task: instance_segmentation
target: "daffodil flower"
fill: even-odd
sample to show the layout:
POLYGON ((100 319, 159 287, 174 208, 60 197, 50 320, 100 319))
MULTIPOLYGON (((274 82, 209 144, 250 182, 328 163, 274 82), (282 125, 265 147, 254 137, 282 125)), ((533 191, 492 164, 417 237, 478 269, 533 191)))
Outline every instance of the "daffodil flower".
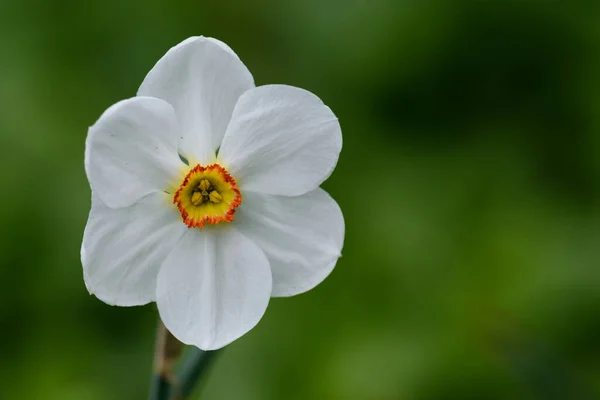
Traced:
POLYGON ((341 131, 337 118, 320 99, 308 91, 286 85, 270 85, 255 87, 252 75, 234 52, 225 44, 213 38, 195 37, 186 40, 168 51, 147 75, 135 97, 118 102, 109 108, 89 130, 86 143, 85 167, 92 191, 92 205, 84 235, 81 253, 85 283, 90 292, 109 305, 136 306, 156 301, 161 320, 177 339, 205 350, 218 349, 237 339, 255 326, 266 310, 270 297, 292 296, 312 289, 329 275, 340 256, 344 237, 344 220, 338 204, 319 186, 334 170, 342 145, 341 131))

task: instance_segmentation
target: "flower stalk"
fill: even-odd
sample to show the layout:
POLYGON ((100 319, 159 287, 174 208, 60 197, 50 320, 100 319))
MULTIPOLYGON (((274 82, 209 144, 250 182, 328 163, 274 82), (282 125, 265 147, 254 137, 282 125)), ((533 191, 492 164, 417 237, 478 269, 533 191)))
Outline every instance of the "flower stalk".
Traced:
POLYGON ((154 373, 152 381, 150 400, 168 400, 173 387, 177 387, 174 371, 183 349, 183 344, 180 342, 170 333, 161 320, 159 320, 159 324, 157 330, 154 364, 154 373))
POLYGON ((203 351, 195 347, 192 347, 182 363, 181 369, 177 375, 177 380, 179 383, 177 390, 172 400, 189 400, 194 391, 202 380, 203 375, 208 371, 210 367, 216 359, 217 355, 222 352, 222 350, 208 351, 203 351))
POLYGON ((186 400, 190 398, 202 378, 214 361, 219 351, 204 351, 192 346, 178 368, 176 368, 184 349, 184 345, 171 334, 161 321, 158 326, 154 361, 155 367, 149 400, 186 400))

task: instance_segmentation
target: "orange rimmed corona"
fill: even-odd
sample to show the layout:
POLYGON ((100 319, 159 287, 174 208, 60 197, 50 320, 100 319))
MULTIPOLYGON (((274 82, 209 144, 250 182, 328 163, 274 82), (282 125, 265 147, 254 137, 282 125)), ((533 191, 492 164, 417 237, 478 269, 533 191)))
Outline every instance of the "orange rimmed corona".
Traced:
POLYGON ((201 228, 207 224, 214 224, 233 221, 235 210, 242 202, 242 198, 234 178, 222 166, 215 164, 203 167, 199 164, 189 170, 175 194, 173 201, 177 206, 182 215, 183 221, 189 228, 201 228))

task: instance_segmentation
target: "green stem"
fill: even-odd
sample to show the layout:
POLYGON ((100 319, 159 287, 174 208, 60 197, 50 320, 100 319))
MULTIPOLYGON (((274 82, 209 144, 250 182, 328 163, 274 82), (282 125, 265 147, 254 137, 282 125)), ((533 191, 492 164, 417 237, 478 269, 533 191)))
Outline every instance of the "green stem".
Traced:
POLYGON ((177 381, 173 374, 174 368, 181 355, 183 348, 183 344, 176 339, 166 328, 160 320, 157 331, 155 350, 154 369, 149 400, 169 400, 172 391, 177 381))
POLYGON ((181 400, 188 399, 192 394, 198 384, 202 380, 202 376, 208 371, 210 367, 216 359, 217 355, 221 352, 220 350, 212 351, 203 351, 195 347, 190 349, 189 353, 183 361, 179 374, 177 374, 177 380, 179 383, 177 396, 173 399, 181 400))
POLYGON ((168 380, 158 374, 154 374, 152 378, 150 396, 150 400, 165 400, 169 399, 170 389, 170 384, 168 380))
POLYGON ((175 366, 181 355, 184 345, 180 342, 166 329, 164 325, 160 322, 157 330, 157 334, 155 354, 155 370, 152 378, 152 382, 149 400, 182 400, 189 399, 204 375, 215 360, 220 351, 203 351, 195 347, 190 347, 176 374, 175 371, 175 366))

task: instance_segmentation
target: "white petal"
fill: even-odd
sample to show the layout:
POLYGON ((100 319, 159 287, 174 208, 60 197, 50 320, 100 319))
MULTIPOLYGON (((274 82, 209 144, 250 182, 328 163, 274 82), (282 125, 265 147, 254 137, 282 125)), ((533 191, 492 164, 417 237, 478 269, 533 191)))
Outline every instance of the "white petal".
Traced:
POLYGON ((117 103, 109 108, 89 130, 86 144, 85 167, 92 189, 106 205, 112 208, 129 206, 149 193, 166 190, 178 176, 181 163, 178 156, 176 145, 178 127, 173 108, 161 99, 137 97, 117 103))
POLYGON ((135 204, 126 208, 112 209, 103 204, 97 196, 92 195, 92 207, 84 234, 81 253, 85 282, 89 292, 110 305, 129 306, 142 305, 155 300, 156 292, 156 281, 160 267, 177 242, 189 228, 182 222, 178 211, 170 202, 170 197, 163 193, 154 193, 145 197, 135 204))
POLYGON ((204 350, 211 350, 221 348, 243 335, 255 326, 265 312, 271 293, 272 281, 268 260, 262 251, 253 242, 231 227, 212 226, 202 229, 192 229, 182 238, 177 247, 166 260, 159 274, 157 289, 157 303, 160 315, 166 327, 183 343, 194 345, 204 350))
POLYGON ((192 37, 170 49, 158 62, 148 74, 138 91, 138 95, 158 97, 168 102, 174 107, 182 127, 179 143, 180 153, 197 163, 206 164, 214 162, 216 149, 220 146, 224 134, 231 117, 233 109, 241 94, 254 86, 253 77, 237 55, 225 44, 215 39, 200 37, 192 37))
POLYGON ((253 89, 242 95, 235 109, 220 150, 219 155, 231 174, 237 179, 241 189, 271 194, 293 196, 305 193, 318 187, 332 172, 337 162, 342 144, 341 130, 337 119, 330 109, 317 97, 308 91, 284 85, 269 85, 253 89))
POLYGON ((253 193, 247 193, 236 215, 235 223, 238 229, 263 249, 269 260, 273 276, 273 285, 272 296, 292 296, 312 289, 329 275, 341 254, 344 237, 344 222, 342 213, 336 202, 321 188, 297 197, 276 196, 253 193))

